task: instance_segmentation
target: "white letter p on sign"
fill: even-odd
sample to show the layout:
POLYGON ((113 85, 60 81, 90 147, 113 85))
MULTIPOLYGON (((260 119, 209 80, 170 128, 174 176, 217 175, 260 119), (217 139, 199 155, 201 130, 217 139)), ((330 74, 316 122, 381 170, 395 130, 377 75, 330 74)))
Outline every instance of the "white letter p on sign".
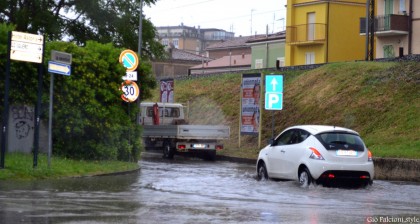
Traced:
POLYGON ((278 94, 268 94, 268 103, 270 108, 273 108, 273 105, 278 103, 279 102, 279 98, 278 94))

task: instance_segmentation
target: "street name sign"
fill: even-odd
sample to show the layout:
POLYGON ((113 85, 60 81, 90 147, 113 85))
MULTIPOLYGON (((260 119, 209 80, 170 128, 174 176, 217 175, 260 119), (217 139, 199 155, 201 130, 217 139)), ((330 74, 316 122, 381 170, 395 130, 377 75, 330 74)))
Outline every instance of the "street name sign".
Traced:
POLYGON ((44 38, 43 35, 38 35, 13 31, 11 37, 10 54, 10 59, 14 60, 30 62, 38 63, 42 63, 43 57, 44 38))
POLYGON ((265 92, 265 109, 268 110, 282 110, 283 108, 283 76, 281 75, 268 75, 266 76, 265 87, 266 87, 265 92))
POLYGON ((72 61, 72 54, 71 54, 64 52, 63 52, 52 50, 51 53, 51 60, 57 62, 66 64, 71 65, 72 61))
POLYGON ((49 61, 48 64, 48 72, 69 76, 70 76, 71 72, 71 66, 67 64, 57 62, 53 61, 49 61))

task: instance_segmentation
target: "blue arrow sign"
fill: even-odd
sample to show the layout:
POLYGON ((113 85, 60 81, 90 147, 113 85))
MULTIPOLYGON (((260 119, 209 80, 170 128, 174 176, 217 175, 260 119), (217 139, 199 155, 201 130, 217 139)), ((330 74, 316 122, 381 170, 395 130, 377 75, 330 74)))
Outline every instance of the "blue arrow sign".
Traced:
POLYGON ((48 72, 59 74, 63 75, 70 76, 71 72, 71 65, 66 64, 62 63, 60 63, 53 61, 49 61, 48 64, 48 72))
POLYGON ((266 86, 265 84, 266 89, 265 94, 265 109, 268 110, 282 110, 283 108, 283 76, 281 75, 267 75, 265 81, 266 86))
POLYGON ((283 76, 281 75, 267 75, 266 78, 266 92, 283 92, 283 76))

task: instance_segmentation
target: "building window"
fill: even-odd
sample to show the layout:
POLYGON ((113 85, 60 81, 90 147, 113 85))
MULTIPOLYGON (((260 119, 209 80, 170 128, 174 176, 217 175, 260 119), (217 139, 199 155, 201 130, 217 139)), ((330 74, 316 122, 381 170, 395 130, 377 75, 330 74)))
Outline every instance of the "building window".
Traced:
POLYGON ((394 49, 393 45, 384 45, 383 48, 384 54, 384 58, 394 58, 395 56, 394 49))
POLYGON ((167 39, 163 39, 162 41, 162 45, 167 46, 169 45, 169 40, 167 39))
POLYGON ((279 67, 284 67, 285 65, 285 58, 283 57, 278 57, 277 59, 279 62, 279 67))
POLYGON ((172 42, 175 48, 178 49, 179 49, 179 39, 173 39, 172 42))
POLYGON ((400 0, 400 5, 399 3, 400 7, 399 5, 400 9, 400 13, 402 14, 406 14, 405 0, 400 0))
POLYGON ((262 69, 263 67, 263 59, 256 59, 255 62, 255 69, 262 69))
POLYGON ((315 13, 313 12, 307 14, 307 26, 308 24, 307 31, 307 40, 309 41, 313 41, 315 37, 315 13))
POLYGON ((313 52, 308 52, 306 53, 305 54, 305 63, 306 65, 315 64, 315 53, 313 52))

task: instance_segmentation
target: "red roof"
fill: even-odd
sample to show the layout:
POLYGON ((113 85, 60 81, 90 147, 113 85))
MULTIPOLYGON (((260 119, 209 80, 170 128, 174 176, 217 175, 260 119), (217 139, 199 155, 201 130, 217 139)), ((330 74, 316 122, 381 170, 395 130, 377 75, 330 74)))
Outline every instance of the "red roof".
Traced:
POLYGON ((192 67, 191 69, 213 68, 230 67, 242 67, 251 66, 251 54, 243 54, 241 55, 237 55, 225 56, 221 58, 211 61, 207 63, 202 64, 192 67))

